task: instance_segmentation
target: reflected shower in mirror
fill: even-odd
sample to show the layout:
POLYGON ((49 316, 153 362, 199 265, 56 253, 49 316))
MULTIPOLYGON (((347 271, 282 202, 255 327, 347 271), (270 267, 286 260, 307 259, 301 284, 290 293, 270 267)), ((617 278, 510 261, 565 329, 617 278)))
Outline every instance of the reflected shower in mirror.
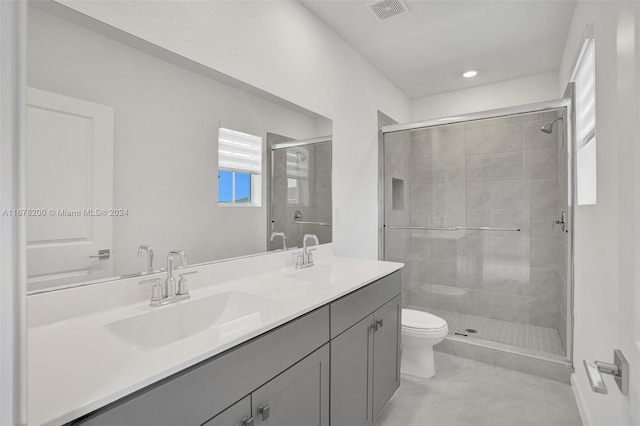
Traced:
MULTIPOLYGON (((27 207, 42 213, 27 218, 28 287, 31 292, 128 276, 142 275, 165 267, 167 252, 183 249, 193 265, 271 251, 271 229, 268 205, 267 135, 276 133, 297 140, 307 140, 331 133, 331 120, 121 31, 53 2, 33 2, 28 11, 28 66, 27 207)), ((319 205, 330 207, 330 150, 306 146, 291 152, 295 167, 287 174, 298 187, 286 192, 305 220, 319 221, 319 205)), ((290 229, 319 234, 322 242, 331 242, 331 227, 322 230, 308 229, 301 225, 279 226, 290 237, 290 246, 300 245, 290 229)), ((282 248, 282 242, 276 239, 274 248, 282 248)))
MULTIPOLYGON (((269 132, 267 139, 270 170, 268 224, 271 233, 283 233, 288 247, 302 247, 302 239, 305 234, 316 234, 321 244, 331 242, 332 229, 331 170, 332 143, 330 135, 304 140, 296 140, 269 132)), ((270 238, 268 248, 273 250, 282 248, 278 239, 270 238)))

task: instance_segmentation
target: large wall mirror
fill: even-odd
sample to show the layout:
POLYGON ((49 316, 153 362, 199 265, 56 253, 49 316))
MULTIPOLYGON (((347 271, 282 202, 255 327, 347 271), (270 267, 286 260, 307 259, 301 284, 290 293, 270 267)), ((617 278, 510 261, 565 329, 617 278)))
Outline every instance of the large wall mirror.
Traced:
POLYGON ((317 233, 321 243, 331 242, 331 121, 325 117, 237 81, 52 2, 39 3, 28 10, 28 98, 27 217, 28 288, 31 293, 128 276, 142 275, 164 268, 167 252, 183 249, 192 265, 283 249, 285 237, 288 250, 300 246, 303 233, 317 233))

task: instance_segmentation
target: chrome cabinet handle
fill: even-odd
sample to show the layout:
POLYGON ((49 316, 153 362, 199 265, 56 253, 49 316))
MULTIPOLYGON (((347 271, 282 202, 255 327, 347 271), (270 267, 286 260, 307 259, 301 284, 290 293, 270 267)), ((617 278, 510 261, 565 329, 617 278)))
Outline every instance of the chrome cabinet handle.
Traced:
POLYGON ((267 404, 263 405, 261 405, 257 407, 257 411, 259 415, 260 413, 262 417, 261 416, 262 421, 266 421, 269 418, 270 414, 270 406, 267 404))
POLYGON ((375 321, 373 325, 371 325, 372 330, 377 332, 379 329, 383 327, 383 319, 382 319, 375 321))
POLYGON ((99 249, 98 255, 94 256, 89 256, 89 258, 97 258, 101 260, 110 258, 110 249, 101 249, 100 251, 99 249))
POLYGON ((241 426, 254 426, 254 419, 255 418, 246 416, 247 417, 242 418, 241 421, 241 426))

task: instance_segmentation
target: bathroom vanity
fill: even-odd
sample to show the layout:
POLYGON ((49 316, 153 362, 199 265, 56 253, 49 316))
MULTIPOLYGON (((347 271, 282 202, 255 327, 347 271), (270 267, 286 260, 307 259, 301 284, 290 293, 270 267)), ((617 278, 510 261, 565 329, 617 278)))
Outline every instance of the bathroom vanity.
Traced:
MULTIPOLYGON (((198 280, 193 279, 192 299, 153 309, 146 301, 30 328, 30 343, 33 355, 30 360, 30 424, 143 425, 256 425, 260 424, 337 425, 372 424, 400 385, 400 362, 401 264, 397 263, 327 257, 316 261, 315 266, 298 272, 290 266, 240 279, 199 286, 216 267, 229 269, 229 262, 200 268, 198 280), (219 312, 213 325, 184 338, 194 323, 207 320, 205 305, 219 312), (175 335, 165 321, 163 312, 174 312, 168 316, 182 332, 175 335), (167 331, 154 337, 154 326, 167 331)), ((252 259, 240 259, 235 266, 241 266, 252 259)), ((267 257, 285 257, 287 252, 267 257)))

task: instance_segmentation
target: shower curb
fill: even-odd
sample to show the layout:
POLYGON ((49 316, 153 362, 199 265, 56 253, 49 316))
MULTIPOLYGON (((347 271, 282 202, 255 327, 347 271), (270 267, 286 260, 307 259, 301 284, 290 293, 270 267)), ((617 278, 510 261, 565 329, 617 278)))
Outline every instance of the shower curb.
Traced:
POLYGON ((471 341, 467 338, 461 338, 449 335, 440 343, 434 346, 434 350, 444 353, 470 359, 505 368, 518 371, 569 384, 571 383, 571 375, 574 371, 573 367, 565 360, 558 360, 546 359, 542 356, 537 356, 533 354, 524 354, 512 353, 500 348, 492 347, 488 347, 493 345, 481 344, 471 341))

